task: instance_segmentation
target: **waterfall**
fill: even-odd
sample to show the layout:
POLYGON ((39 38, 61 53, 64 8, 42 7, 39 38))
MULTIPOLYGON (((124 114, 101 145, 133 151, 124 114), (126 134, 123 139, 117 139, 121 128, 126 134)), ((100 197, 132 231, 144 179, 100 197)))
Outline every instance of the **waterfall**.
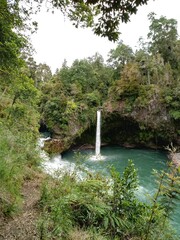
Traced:
POLYGON ((101 110, 98 110, 97 113, 97 119, 96 134, 96 139, 95 154, 96 158, 98 158, 100 155, 101 137, 101 110))

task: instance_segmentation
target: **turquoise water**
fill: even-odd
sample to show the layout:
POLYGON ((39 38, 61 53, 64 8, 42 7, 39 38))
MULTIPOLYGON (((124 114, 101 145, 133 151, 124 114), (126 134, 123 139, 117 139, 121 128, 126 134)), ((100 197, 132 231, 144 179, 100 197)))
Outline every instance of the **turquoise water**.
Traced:
MULTIPOLYGON (((108 167, 112 165, 116 168, 116 170, 122 173, 124 169, 128 163, 128 159, 132 159, 138 171, 140 187, 138 191, 138 194, 142 200, 146 200, 147 194, 153 194, 156 189, 156 184, 154 175, 152 173, 153 169, 159 170, 166 170, 167 166, 168 158, 165 152, 153 150, 135 149, 129 149, 118 147, 105 147, 101 149, 101 154, 104 159, 98 160, 93 157, 94 151, 92 150, 84 150, 80 152, 85 158, 84 163, 83 161, 84 166, 93 171, 98 171, 106 175, 108 174, 108 167)), ((75 155, 73 151, 69 151, 62 156, 59 160, 61 165, 67 165, 67 163, 75 164, 75 155)), ((173 215, 172 224, 180 235, 180 204, 178 201, 178 204, 173 215)))

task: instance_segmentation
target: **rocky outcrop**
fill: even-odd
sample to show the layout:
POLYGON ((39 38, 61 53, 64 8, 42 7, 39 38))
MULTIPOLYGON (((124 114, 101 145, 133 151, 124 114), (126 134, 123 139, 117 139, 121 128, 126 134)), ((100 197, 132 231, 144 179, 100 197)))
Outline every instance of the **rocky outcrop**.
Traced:
POLYGON ((52 138, 45 141, 44 146, 44 150, 49 153, 61 153, 66 151, 75 143, 76 139, 80 138, 81 134, 88 128, 89 123, 87 120, 87 122, 83 124, 78 120, 77 115, 75 118, 75 116, 70 119, 69 118, 68 124, 64 127, 63 127, 60 125, 54 125, 52 129, 51 127, 51 134, 52 138))
MULTIPOLYGON (((178 133, 178 128, 174 121, 170 116, 165 104, 163 104, 158 92, 156 89, 151 98, 144 103, 137 98, 133 101, 129 101, 128 98, 115 101, 111 99, 104 103, 102 111, 102 129, 101 134, 103 143, 108 144, 116 144, 127 147, 146 147, 155 149, 159 148, 163 148, 167 146, 172 142, 175 146, 179 146, 180 140, 178 133)), ((81 113, 76 113, 76 115, 70 117, 66 126, 55 125, 52 130, 52 135, 53 139, 45 143, 45 149, 49 152, 63 152, 67 150, 72 146, 79 147, 85 144, 87 146, 95 144, 95 128, 96 130, 95 122, 96 110, 95 108, 93 114, 89 114, 89 112, 83 113, 86 117, 86 121, 81 122, 81 113), (94 118, 94 119, 91 118, 94 113, 94 118)))
POLYGON ((110 142, 114 141, 120 144, 133 145, 141 147, 159 148, 163 148, 171 142, 173 142, 175 145, 178 144, 178 140, 177 129, 166 108, 161 102, 159 98, 152 98, 147 104, 143 106, 133 102, 129 103, 125 100, 115 101, 107 101, 104 105, 104 115, 105 117, 103 129, 105 139, 109 136, 112 138, 110 142))
POLYGON ((49 139, 44 142, 44 146, 43 149, 47 152, 51 154, 52 153, 61 153, 68 149, 69 146, 68 146, 66 142, 61 139, 57 139, 57 138, 55 139, 51 138, 53 139, 49 139))

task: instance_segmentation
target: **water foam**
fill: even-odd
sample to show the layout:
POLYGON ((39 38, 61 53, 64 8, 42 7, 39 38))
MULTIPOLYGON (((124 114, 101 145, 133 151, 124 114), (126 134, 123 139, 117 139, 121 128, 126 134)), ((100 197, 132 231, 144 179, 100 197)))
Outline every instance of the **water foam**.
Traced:
POLYGON ((105 160, 106 158, 106 156, 98 155, 91 155, 88 159, 88 160, 97 161, 105 160))

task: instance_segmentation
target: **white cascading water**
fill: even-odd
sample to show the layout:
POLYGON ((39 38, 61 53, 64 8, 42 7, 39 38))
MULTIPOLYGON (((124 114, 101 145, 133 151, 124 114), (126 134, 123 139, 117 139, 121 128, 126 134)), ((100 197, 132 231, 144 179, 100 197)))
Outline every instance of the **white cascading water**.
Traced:
POLYGON ((101 141, 101 110, 98 110, 97 113, 97 119, 96 134, 96 141, 95 150, 95 154, 96 158, 100 157, 100 153, 101 141))
MULTIPOLYGON (((50 137, 46 138, 41 137, 38 142, 38 147, 40 155, 40 156, 44 161, 42 162, 42 166, 45 172, 53 176, 57 177, 57 174, 59 178, 58 172, 63 170, 63 172, 65 171, 69 173, 71 173, 73 172, 75 168, 75 164, 65 160, 63 162, 61 155, 61 154, 54 155, 51 159, 49 156, 42 148, 44 147, 44 143, 45 141, 50 139, 50 137)), ((79 179, 81 177, 80 175, 79 179)))

